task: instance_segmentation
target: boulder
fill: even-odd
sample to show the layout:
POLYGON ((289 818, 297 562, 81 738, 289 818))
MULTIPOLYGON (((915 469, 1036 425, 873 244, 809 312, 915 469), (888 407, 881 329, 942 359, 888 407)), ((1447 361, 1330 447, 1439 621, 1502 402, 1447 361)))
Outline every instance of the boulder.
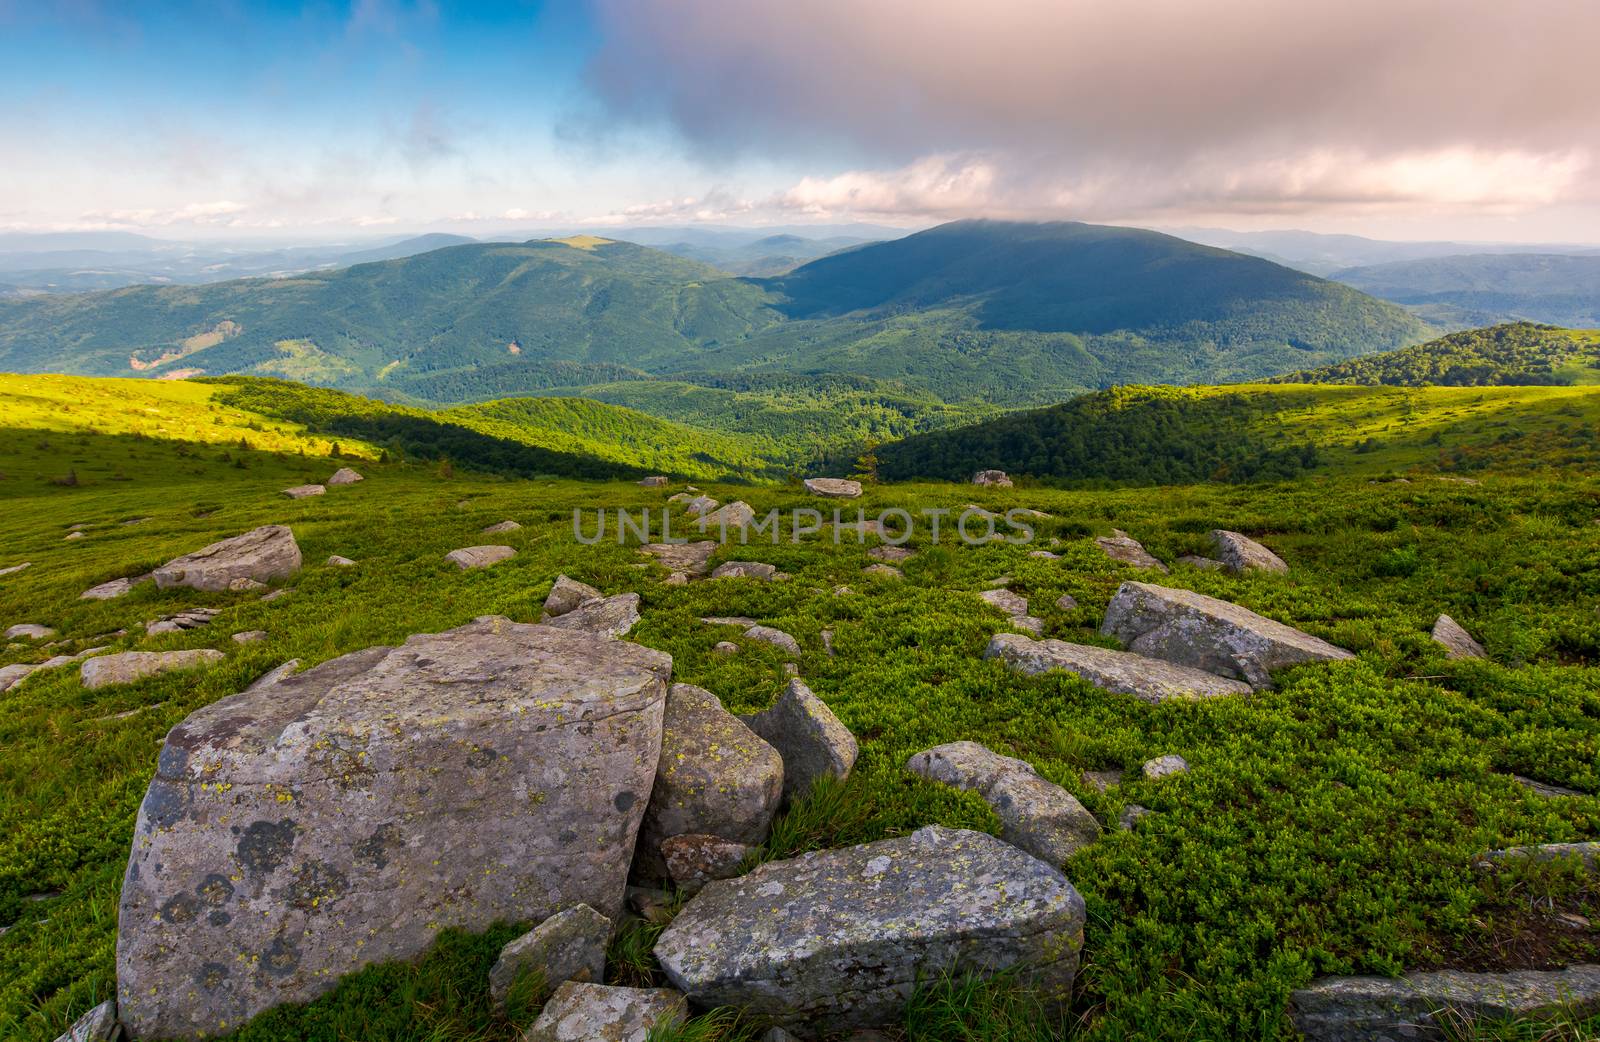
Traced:
POLYGON ((286 579, 300 570, 302 555, 290 528, 280 525, 269 525, 211 544, 196 552, 174 559, 152 572, 158 588, 188 587, 209 592, 225 592, 234 579, 245 578, 266 584, 286 579))
POLYGON ((816 496, 831 498, 856 498, 861 496, 863 491, 860 482, 854 480, 822 477, 805 479, 804 484, 806 491, 816 496))
POLYGON ((481 530, 481 534, 499 534, 512 532, 521 530, 523 526, 519 523, 513 520, 508 519, 485 527, 481 530))
POLYGON ((660 853, 673 884, 683 893, 695 894, 710 881, 734 877, 751 847, 713 835, 701 834, 684 834, 667 838, 660 843, 660 853))
POLYGON ((491 617, 443 633, 412 636, 403 645, 356 652, 200 708, 168 734, 137 820, 120 906, 117 966, 121 1015, 136 1037, 189 1037, 209 1035, 280 1003, 310 1001, 367 964, 416 958, 451 926, 478 932, 499 921, 541 921, 581 901, 613 920, 620 914, 629 864, 658 759, 670 656, 631 644, 491 617))
POLYGON ((570 578, 564 574, 559 573, 543 605, 543 609, 546 614, 553 618, 565 615, 588 603, 601 600, 605 597, 598 589, 570 578))
POLYGON ((990 606, 1009 616, 1026 615, 1029 607, 1028 599, 1004 587, 982 591, 978 597, 990 606))
POLYGON ((322 484, 305 484, 284 489, 281 493, 292 499, 300 499, 324 495, 327 489, 322 484))
POLYGON ((1300 664, 1353 659, 1355 655, 1332 644, 1228 602, 1189 591, 1136 582, 1124 582, 1108 606, 1101 633, 1121 640, 1133 652, 1244 681, 1259 689, 1271 686, 1271 671, 1300 664))
POLYGON ((669 484, 669 480, 667 476, 661 475, 652 475, 643 478, 638 481, 638 486, 649 488, 664 487, 669 484))
POLYGON ((125 652, 88 659, 79 667, 83 686, 92 690, 116 684, 130 683, 146 677, 162 673, 199 668, 221 662, 225 656, 212 648, 162 652, 125 652))
POLYGON ((710 883, 684 907, 653 949, 668 979, 699 1007, 733 1006, 786 1026, 804 1024, 819 1032, 899 1023, 905 1004, 917 983, 947 974, 1017 972, 1046 1003, 1066 1002, 1076 973, 1085 917, 1084 900, 1056 869, 988 834, 929 825, 907 836, 768 863, 743 876, 710 883))
POLYGON ((708 513, 703 514, 696 523, 701 532, 735 530, 742 531, 755 520, 755 512, 749 505, 741 501, 735 501, 708 513))
POLYGON ((536 1021, 522 1036, 522 1042, 647 1042, 653 1030, 687 1018, 687 1008, 683 995, 669 989, 640 989, 568 981, 558 987, 536 1021))
POLYGON ((1083 783, 1098 792, 1103 793, 1114 787, 1119 786, 1123 779, 1123 772, 1119 770, 1086 770, 1081 773, 1081 779, 1083 783))
POLYGON ((516 556, 516 549, 502 545, 483 545, 456 549, 445 555, 445 560, 455 564, 462 570, 468 570, 488 567, 516 556))
POLYGON ((637 593, 630 592, 585 603, 572 611, 548 622, 549 627, 567 630, 574 630, 616 638, 623 636, 638 622, 640 597, 637 593))
POLYGON ((1076 598, 1068 594, 1064 594, 1053 603, 1057 610, 1066 612, 1075 611, 1079 609, 1079 603, 1076 598))
POLYGON ((819 697, 801 680, 792 678, 772 707, 760 713, 742 718, 748 727, 781 755, 783 768, 782 798, 786 802, 805 793, 818 777, 829 776, 843 780, 849 775, 859 752, 857 740, 819 697))
POLYGON ((341 555, 332 555, 326 560, 326 565, 332 567, 351 567, 355 566, 357 562, 341 555))
POLYGON ((1307 1042, 1406 1042, 1461 1037, 1463 1028, 1475 1021, 1536 1022, 1566 1013, 1576 1020, 1600 1011, 1600 965, 1575 965, 1559 971, 1522 970, 1496 973, 1477 973, 1453 970, 1418 973, 1402 978, 1328 976, 1290 994, 1290 1017, 1307 1042))
POLYGON ((1168 567, 1146 551, 1142 544, 1121 530, 1113 530, 1113 535, 1109 537, 1098 537, 1093 541, 1111 560, 1137 568, 1152 569, 1164 574, 1169 571, 1168 567))
POLYGON ((1250 693, 1251 685, 1200 670, 1137 654, 1055 640, 1034 640, 1018 634, 996 634, 985 650, 985 658, 996 658, 1013 670, 1026 676, 1036 676, 1056 669, 1070 672, 1105 690, 1130 695, 1152 704, 1172 699, 1190 699, 1250 693))
POLYGON ((14 625, 6 629, 5 634, 6 639, 42 640, 56 635, 57 631, 50 627, 38 624, 23 623, 14 625))
POLYGON ((112 1000, 107 1000, 94 1007, 73 1023, 66 1033, 57 1038, 55 1042, 114 1042, 121 1034, 116 1011, 116 1003, 112 1000))
POLYGON ((1008 488, 1013 487, 1013 482, 1003 470, 993 469, 977 471, 970 482, 975 485, 1008 488))
POLYGON ((894 564, 902 563, 914 556, 914 551, 900 546, 885 545, 871 548, 867 552, 867 557, 880 562, 894 564))
POLYGON ((580 903, 562 910, 503 948, 489 974, 489 989, 492 1003, 498 1009, 504 1009, 509 991, 518 976, 526 972, 538 972, 547 993, 567 980, 603 984, 605 979, 605 950, 612 933, 612 921, 588 905, 580 903))
POLYGON ((687 684, 674 684, 667 695, 660 757, 634 860, 639 875, 653 880, 670 875, 660 847, 666 838, 687 834, 704 834, 750 846, 764 841, 784 790, 784 761, 777 751, 725 708, 712 692, 687 684))
POLYGON ((352 468, 346 467, 341 467, 324 483, 329 486, 336 486, 351 485, 363 481, 364 477, 352 468))
POLYGON ((1167 777, 1187 772, 1189 768, 1187 761, 1181 756, 1176 754, 1167 754, 1149 760, 1142 765, 1142 773, 1147 780, 1157 780, 1167 777))
POLYGON ((755 640, 769 644, 793 656, 800 656, 802 652, 797 640, 789 633, 773 627, 757 624, 747 628, 744 635, 749 639, 755 640))
POLYGON ((731 656, 739 654, 741 650, 739 644, 729 641, 719 641, 713 647, 713 653, 723 655, 731 656))
POLYGON ((657 560, 673 573, 688 576, 704 575, 709 569, 709 560, 718 548, 718 544, 710 539, 696 542, 647 544, 639 548, 640 552, 657 560))
POLYGON ((86 538, 86 534, 81 531, 71 531, 63 538, 68 541, 74 541, 81 540, 86 538))
POLYGON ((1081 803, 1064 789, 1040 777, 1027 762, 998 754, 977 742, 963 741, 938 746, 911 756, 905 769, 922 777, 981 795, 1001 820, 1003 840, 1050 864, 1060 866, 1070 855, 1098 839, 1102 831, 1097 821, 1081 803))
POLYGON ((1460 660, 1458 659, 1486 658, 1487 654, 1483 646, 1452 618, 1446 614, 1440 614, 1432 628, 1431 635, 1432 640, 1446 649, 1446 659, 1460 660))
POLYGON ((267 632, 262 630, 251 630, 233 633, 231 638, 235 643, 244 644, 260 642, 266 640, 268 636, 267 632))
POLYGON ((709 496, 700 495, 688 500, 685 505, 686 512, 693 516, 700 516, 714 509, 719 505, 719 501, 709 496))
POLYGON ((729 561, 722 564, 712 571, 711 578, 750 578, 762 581, 771 581, 777 573, 776 567, 768 563, 744 561, 729 561))
POLYGON ((1235 575, 1253 571, 1287 574, 1290 569, 1285 562, 1265 546, 1237 532, 1219 529, 1211 531, 1208 535, 1223 569, 1235 575))

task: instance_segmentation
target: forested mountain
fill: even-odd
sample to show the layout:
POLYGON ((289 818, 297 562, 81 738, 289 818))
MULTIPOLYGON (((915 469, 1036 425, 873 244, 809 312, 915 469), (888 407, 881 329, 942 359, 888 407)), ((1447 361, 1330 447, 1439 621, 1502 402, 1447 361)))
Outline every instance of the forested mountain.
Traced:
POLYGON ((1526 254, 1475 254, 1423 259, 1350 268, 1335 273, 1330 277, 1378 297, 1402 304, 1427 320, 1447 325, 1484 325, 1513 319, 1576 327, 1600 326, 1600 253, 1581 255, 1526 254))
POLYGON ((1423 344, 1351 360, 1331 366, 1284 375, 1269 381, 1275 383, 1346 384, 1412 386, 1569 385, 1600 383, 1600 330, 1575 330, 1524 322, 1453 333, 1423 344))

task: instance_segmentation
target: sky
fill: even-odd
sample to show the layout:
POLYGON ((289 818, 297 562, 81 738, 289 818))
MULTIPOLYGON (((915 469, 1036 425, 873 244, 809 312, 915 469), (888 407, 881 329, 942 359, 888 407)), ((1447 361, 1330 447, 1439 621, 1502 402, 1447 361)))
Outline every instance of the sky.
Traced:
POLYGON ((1600 76, 1593 72, 1600 25, 1598 0, 706 0, 581 0, 456 4, 435 0, 288 3, 0 0, 0 230, 126 230, 170 238, 318 238, 440 230, 483 236, 511 229, 704 223, 749 226, 862 221, 915 228, 958 218, 1066 219, 1165 227, 1295 228, 1388 238, 1600 243, 1600 76))

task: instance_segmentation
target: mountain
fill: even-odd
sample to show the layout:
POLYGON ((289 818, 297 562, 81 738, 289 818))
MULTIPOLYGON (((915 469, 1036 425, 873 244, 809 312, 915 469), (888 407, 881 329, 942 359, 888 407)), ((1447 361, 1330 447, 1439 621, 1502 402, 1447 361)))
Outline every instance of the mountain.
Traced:
POLYGON ((1272 383, 1343 384, 1406 386, 1463 386, 1600 384, 1600 330, 1575 330, 1524 322, 1453 333, 1433 341, 1387 353, 1366 356, 1334 365, 1273 378, 1272 383))
POLYGON ((1404 305, 1426 319, 1449 325, 1467 324, 1476 325, 1518 320, 1577 327, 1600 326, 1600 255, 1516 254, 1471 254, 1348 268, 1331 277, 1370 294, 1404 305))
POLYGON ((657 248, 673 254, 706 263, 731 274, 746 276, 772 276, 786 273, 807 262, 867 241, 858 237, 846 236, 811 238, 788 234, 767 236, 747 243, 730 244, 721 242, 702 244, 684 241, 660 244, 657 248))
POLYGON ((1583 254, 1600 255, 1600 246, 1511 243, 1470 243, 1447 241, 1402 241, 1373 239, 1355 235, 1316 233, 1299 230, 1276 230, 1244 232, 1210 228, 1169 228, 1172 234, 1191 241, 1261 257, 1320 276, 1333 277, 1338 272, 1355 267, 1469 254, 1514 254, 1537 253, 1576 255, 1583 254))
POLYGON ((334 263, 338 266, 343 266, 402 258, 452 246, 471 244, 478 241, 467 236, 443 233, 430 233, 371 248, 339 254, 334 263))

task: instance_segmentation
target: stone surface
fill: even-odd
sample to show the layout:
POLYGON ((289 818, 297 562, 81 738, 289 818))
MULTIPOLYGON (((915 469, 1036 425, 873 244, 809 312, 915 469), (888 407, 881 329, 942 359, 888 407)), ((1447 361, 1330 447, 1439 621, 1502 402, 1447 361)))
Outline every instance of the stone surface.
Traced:
POLYGON ((135 585, 150 578, 150 574, 136 577, 126 577, 114 579, 91 588, 80 594, 80 599, 97 600, 106 600, 121 597, 131 592, 135 585))
POLYGON ((585 604, 603 599, 604 595, 596 588, 570 578, 564 574, 559 574, 544 602, 543 609, 546 614, 553 618, 565 615, 585 604))
POLYGON ((784 763, 780 753, 724 708, 716 696, 707 690, 687 684, 674 684, 667 695, 661 752, 646 813, 640 831, 635 858, 637 873, 648 879, 666 879, 670 869, 661 852, 662 842, 669 837, 700 833, 751 846, 765 839, 784 790, 784 763))
POLYGON ((803 653, 796 639, 785 631, 772 627, 760 624, 751 626, 744 632, 747 638, 763 642, 772 645, 789 654, 798 657, 803 653))
POLYGON ((1195 555, 1184 555, 1177 558, 1176 563, 1200 570, 1214 571, 1223 570, 1225 566, 1222 562, 1211 558, 1195 555))
POLYGON ((1187 762, 1182 756, 1175 754, 1167 754, 1150 760, 1142 764, 1142 771, 1145 777, 1150 780, 1155 780, 1187 772, 1189 766, 1187 762))
POLYGON ((1106 690, 1133 696, 1152 704, 1175 698, 1187 699, 1246 694, 1252 690, 1249 684, 1196 669, 1137 654, 1055 640, 1036 640, 1017 634, 996 634, 985 650, 985 658, 997 658, 1010 668, 1024 675, 1033 676, 1056 670, 1071 672, 1106 690))
POLYGON ((700 516, 714 509, 719 505, 719 501, 709 496, 700 495, 688 500, 685 506, 686 512, 693 516, 700 516))
POLYGON ((481 534, 499 534, 517 531, 521 530, 523 526, 519 523, 513 520, 508 519, 485 527, 481 530, 481 534))
POLYGON ((462 570, 467 570, 488 567, 516 556, 516 549, 502 545, 484 545, 456 549, 446 554, 445 559, 455 564, 462 570))
POLYGON ((660 843, 660 853, 669 877, 679 890, 691 894, 698 892, 708 882, 719 879, 732 878, 749 852, 749 846, 709 834, 683 834, 670 837, 660 843))
POLYGON ((970 482, 974 485, 1013 488, 1013 483, 1005 471, 994 469, 977 471, 970 482))
POLYGON ((1035 637, 1043 637, 1044 623, 1042 619, 1027 615, 1016 615, 1010 617, 1010 623, 1015 628, 1023 630, 1035 637))
POLYGON ((1309 663, 1353 659, 1355 655, 1320 639, 1225 601, 1188 591, 1135 582, 1124 582, 1108 606, 1101 634, 1118 638, 1133 652, 1244 681, 1257 688, 1270 687, 1273 670, 1309 663))
POLYGON ((1217 529, 1207 534, 1225 571, 1235 574, 1255 571, 1284 574, 1289 572, 1289 566, 1267 547, 1240 533, 1227 530, 1217 529))
POLYGON ((55 636, 57 631, 50 627, 38 624, 23 623, 10 626, 5 632, 5 638, 13 639, 40 640, 55 636))
POLYGON ((689 576, 705 575, 709 568, 709 559, 717 550, 718 544, 710 539, 701 541, 679 544, 662 543, 641 545, 640 552, 654 558, 674 573, 689 576))
POLYGON ((158 588, 188 587, 209 592, 226 591, 233 579, 244 578, 266 583, 284 580, 295 574, 301 567, 303 557, 291 531, 287 526, 269 525, 211 544, 196 552, 174 559, 152 572, 158 588))
POLYGON ((5 576, 18 573, 30 567, 32 562, 24 562, 19 564, 0 568, 0 576, 5 576))
POLYGON ((352 567, 356 565, 356 561, 340 555, 332 555, 326 560, 326 565, 332 567, 352 567))
POLYGON ((1561 786, 1543 782, 1520 775, 1512 775, 1513 779, 1519 784, 1541 797, 1550 798, 1573 797, 1580 797, 1586 794, 1579 791, 1561 786))
POLYGON ((827 776, 843 779, 849 775, 859 752, 857 740, 820 698, 801 680, 792 678, 772 707, 760 713, 742 718, 748 727, 781 755, 783 767, 782 798, 787 801, 805 793, 817 778, 827 776))
POLYGON ((757 625, 756 619, 745 616, 709 616, 700 618, 701 622, 710 625, 723 625, 736 626, 746 629, 757 625))
POLYGON ((771 581, 777 573, 776 566, 767 563, 746 561, 728 561, 718 566, 711 572, 711 578, 750 578, 762 581, 771 581))
POLYGON ((1152 569, 1165 574, 1169 571, 1168 567, 1146 551, 1142 544, 1121 530, 1114 530, 1113 535, 1109 537, 1098 537, 1093 541, 1111 560, 1138 568, 1152 569))
POLYGON ((120 1036, 120 1029, 117 1018, 116 1005, 113 1000, 107 1000, 94 1007, 75 1022, 66 1033, 57 1038, 55 1042, 112 1042, 120 1036))
POLYGON ((804 479, 805 490, 813 495, 830 498, 856 498, 861 496, 863 491, 860 482, 847 479, 821 477, 804 479))
POLYGON ((669 480, 667 476, 661 475, 651 475, 639 480, 638 485, 642 487, 652 488, 657 487, 664 487, 669 484, 669 480))
POLYGON ((1081 773, 1081 778, 1084 784, 1102 793, 1121 784, 1124 773, 1120 770, 1104 770, 1094 771, 1086 770, 1081 773))
POLYGON ((1404 978, 1360 977, 1328 977, 1290 995, 1290 1013, 1294 1024, 1308 1042, 1410 1042, 1458 1037, 1462 1020, 1546 1019, 1565 1009, 1577 1019, 1600 1010, 1600 965, 1575 965, 1560 971, 1515 971, 1499 973, 1448 971, 1417 973, 1404 978), (1448 1020, 1440 1014, 1449 1009, 1448 1020))
POLYGON ((229 581, 227 588, 230 592, 252 592, 267 589, 267 584, 245 576, 239 576, 229 581))
POLYGON ((1479 860, 1481 865, 1493 865, 1497 863, 1519 860, 1529 860, 1543 862, 1573 859, 1579 860, 1587 871, 1600 873, 1600 841, 1570 843, 1551 843, 1523 846, 1487 851, 1479 860))
POLYGON ((86 538, 86 534, 81 531, 71 531, 63 539, 70 541, 76 541, 86 538))
POLYGON ((581 631, 618 638, 629 632, 639 619, 639 594, 630 592, 585 603, 572 611, 546 623, 553 628, 581 631))
POLYGON ((983 591, 978 595, 981 600, 1007 615, 1026 615, 1029 606, 1027 598, 1008 589, 1000 588, 983 591))
POLYGON ((1076 598, 1068 594, 1064 594, 1055 601, 1054 606, 1061 611, 1076 611, 1079 607, 1079 603, 1076 598))
POLYGON ((329 486, 339 486, 355 484, 364 480, 363 476, 352 468, 346 467, 341 467, 324 483, 329 486))
POLYGON ((1101 830, 1097 821, 1081 803, 1064 789, 1038 776, 1036 769, 1024 761, 999 754, 976 742, 964 741, 938 746, 913 755, 905 766, 913 774, 983 796, 1001 820, 1003 840, 1056 867, 1072 854, 1100 837, 1101 830))
POLYGON ((710 512, 702 514, 695 526, 702 532, 742 531, 755 520, 755 512, 748 504, 741 501, 735 501, 710 512))
POLYGON ((212 649, 157 652, 125 652, 92 658, 83 662, 80 673, 83 685, 92 690, 115 684, 130 683, 155 674, 205 667, 224 660, 223 653, 212 649))
POLYGON ((1083 941, 1084 900, 1056 869, 990 835, 929 825, 907 836, 765 864, 742 877, 709 883, 664 931, 654 950, 669 980, 699 1007, 734 1006, 784 1025, 827 1031, 898 1023, 915 983, 947 973, 1016 971, 1026 977, 1044 1002, 1064 1001, 1069 995, 1083 941))
POLYGON ((411 636, 402 647, 359 651, 200 708, 169 733, 137 820, 121 901, 117 970, 122 1017, 137 1036, 188 1037, 213 1033, 278 1003, 310 1001, 365 964, 417 957, 449 926, 477 932, 498 921, 540 921, 580 901, 615 919, 658 759, 670 656, 628 643, 490 617, 444 633, 411 636))
POLYGON ((220 610, 215 608, 194 608, 163 617, 146 625, 146 634, 155 635, 191 630, 209 625, 220 610))
POLYGON ((669 989, 641 989, 569 982, 558 987, 538 1018, 522 1037, 522 1042, 646 1042, 653 1027, 688 1017, 687 1007, 683 995, 669 989))
POLYGON ((862 574, 869 577, 883 579, 901 579, 905 576, 901 570, 891 565, 879 562, 865 567, 862 574))
POLYGON ((739 654, 741 650, 739 645, 733 642, 727 641, 719 641, 713 647, 713 653, 731 656, 739 654))
POLYGON ((503 1009, 510 989, 519 975, 528 972, 539 973, 546 994, 568 980, 602 985, 605 980, 605 950, 612 933, 612 921, 588 905, 579 902, 551 916, 537 927, 506 945, 501 951, 489 975, 489 989, 492 1002, 497 1009, 503 1009))
POLYGON ((267 632, 262 630, 251 630, 233 633, 231 639, 235 642, 241 644, 253 643, 263 641, 268 637, 267 632))
POLYGON ((1440 614, 1431 630, 1431 639, 1446 649, 1446 659, 1487 658, 1486 649, 1452 618, 1446 614, 1440 614))
POLYGON ((871 548, 867 552, 867 556, 874 560, 886 563, 895 564, 901 563, 914 556, 914 551, 900 546, 885 545, 871 548))
POLYGON ((324 495, 327 489, 322 484, 305 484, 284 489, 281 493, 292 499, 300 499, 324 495))
POLYGON ((1118 831, 1130 831, 1134 829, 1138 821, 1152 813, 1149 809, 1137 804, 1127 804, 1118 817, 1118 831))
POLYGON ((1031 559, 1046 560, 1059 560, 1061 556, 1048 550, 1041 549, 1028 552, 1027 556, 1031 559))

